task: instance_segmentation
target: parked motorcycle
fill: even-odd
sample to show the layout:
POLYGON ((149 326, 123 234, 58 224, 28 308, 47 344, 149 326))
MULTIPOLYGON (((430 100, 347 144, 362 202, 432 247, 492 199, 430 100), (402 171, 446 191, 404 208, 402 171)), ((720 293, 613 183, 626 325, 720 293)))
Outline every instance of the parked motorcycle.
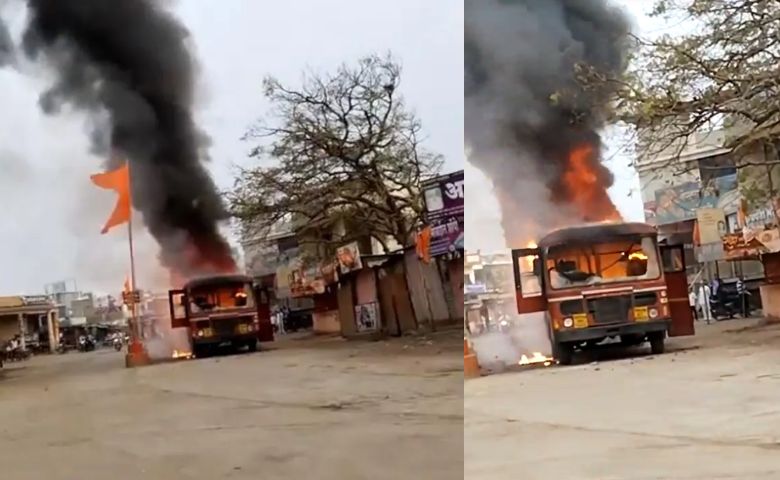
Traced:
POLYGON ((95 342, 92 338, 83 336, 79 338, 78 344, 78 348, 80 352, 87 352, 95 350, 96 344, 95 346, 95 342))
POLYGON ((13 349, 6 352, 6 360, 14 362, 22 361, 26 360, 30 358, 31 354, 30 350, 24 349, 18 347, 13 349))
POLYGON ((724 318, 733 319, 737 314, 741 312, 741 298, 738 296, 729 294, 719 295, 720 299, 713 296, 709 300, 711 314, 714 319, 719 320, 724 318))
POLYGON ((121 351, 123 347, 123 343, 121 338, 119 337, 115 337, 113 341, 113 346, 116 351, 121 351))

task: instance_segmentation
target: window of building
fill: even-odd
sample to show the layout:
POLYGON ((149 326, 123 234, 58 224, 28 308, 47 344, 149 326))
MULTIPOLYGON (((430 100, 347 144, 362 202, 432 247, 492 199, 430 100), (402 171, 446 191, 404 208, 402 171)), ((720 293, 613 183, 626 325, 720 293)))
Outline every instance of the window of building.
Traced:
POLYGON ((727 228, 729 233, 736 233, 739 229, 738 218, 736 213, 731 213, 733 214, 726 215, 727 228))

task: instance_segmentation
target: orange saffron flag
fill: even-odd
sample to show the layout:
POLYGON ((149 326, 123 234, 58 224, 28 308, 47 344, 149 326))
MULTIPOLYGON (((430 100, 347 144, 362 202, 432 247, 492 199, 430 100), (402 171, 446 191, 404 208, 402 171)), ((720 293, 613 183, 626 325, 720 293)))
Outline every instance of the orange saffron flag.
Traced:
POLYGON ((130 180, 128 163, 126 163, 121 167, 112 171, 93 175, 90 177, 93 183, 101 188, 113 190, 119 195, 114 210, 101 231, 102 235, 106 233, 113 227, 126 223, 130 221, 131 209, 130 180))
POLYGON ((430 248, 431 236, 432 230, 430 226, 425 226, 418 234, 416 240, 416 252, 419 258, 425 263, 430 263, 430 248))

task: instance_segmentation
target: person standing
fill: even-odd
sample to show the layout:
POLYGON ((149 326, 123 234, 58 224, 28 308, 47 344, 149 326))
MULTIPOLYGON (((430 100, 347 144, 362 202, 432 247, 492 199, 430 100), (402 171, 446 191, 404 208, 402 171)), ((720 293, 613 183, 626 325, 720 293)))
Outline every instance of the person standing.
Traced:
POLYGON ((690 289, 689 294, 689 304, 692 314, 694 320, 696 321, 698 320, 697 303, 697 296, 695 291, 695 287, 690 289))
POLYGON ((711 284, 710 291, 711 289, 711 294, 715 299, 719 299, 719 297, 721 282, 719 276, 716 275, 713 279, 711 284))
POLYGON ((749 300, 748 296, 750 295, 746 288, 743 280, 741 276, 737 278, 736 287, 737 293, 740 301, 740 305, 742 316, 746 318, 750 316, 750 311, 749 300))
POLYGON ((711 291, 710 286, 705 283, 701 283, 699 289, 698 295, 698 299, 699 307, 703 317, 707 324, 709 324, 711 318, 710 301, 711 291))

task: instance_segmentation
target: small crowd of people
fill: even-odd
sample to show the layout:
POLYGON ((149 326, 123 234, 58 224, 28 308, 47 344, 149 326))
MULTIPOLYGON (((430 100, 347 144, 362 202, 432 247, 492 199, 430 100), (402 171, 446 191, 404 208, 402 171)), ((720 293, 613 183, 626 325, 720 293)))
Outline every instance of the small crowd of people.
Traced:
POLYGON ((289 315, 289 308, 285 306, 281 306, 275 308, 271 313, 271 321, 276 334, 286 334, 285 321, 289 315))
POLYGON ((751 294, 747 289, 743 279, 739 276, 735 283, 733 292, 729 292, 720 278, 716 276, 710 283, 703 282, 690 288, 689 293, 689 305, 695 320, 701 319, 708 322, 713 319, 722 316, 732 316, 738 313, 744 317, 749 317, 751 312, 750 299, 751 294))

